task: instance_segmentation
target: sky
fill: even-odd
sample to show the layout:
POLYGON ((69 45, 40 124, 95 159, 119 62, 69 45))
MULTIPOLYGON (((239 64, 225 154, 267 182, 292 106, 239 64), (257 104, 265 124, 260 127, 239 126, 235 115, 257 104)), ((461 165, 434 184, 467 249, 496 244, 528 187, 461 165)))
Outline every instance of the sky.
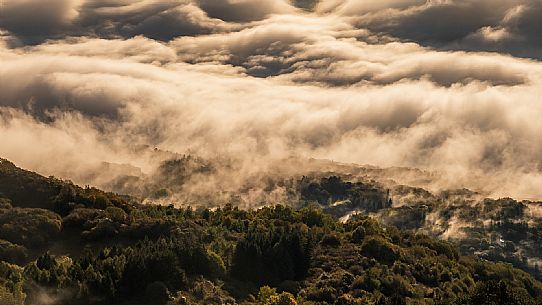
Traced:
POLYGON ((155 150, 193 154, 207 158, 236 160, 236 169, 219 177, 223 180, 241 180, 255 173, 263 174, 287 158, 303 160, 312 158, 383 167, 410 167, 438 173, 437 188, 467 187, 495 197, 507 196, 542 200, 542 35, 542 1, 534 0, 201 0, 0 0, 0 156, 30 170, 97 185, 101 175, 82 175, 97 171, 104 162, 131 165, 149 174, 158 166, 155 150))

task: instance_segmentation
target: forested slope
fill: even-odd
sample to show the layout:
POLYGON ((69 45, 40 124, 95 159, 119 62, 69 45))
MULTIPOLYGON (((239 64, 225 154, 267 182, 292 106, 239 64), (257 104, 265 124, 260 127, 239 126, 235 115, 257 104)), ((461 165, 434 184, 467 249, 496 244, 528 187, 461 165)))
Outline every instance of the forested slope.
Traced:
MULTIPOLYGON (((1 160, 0 168, 0 304, 293 304, 542 304, 542 284, 527 273, 504 263, 494 263, 471 256, 461 256, 456 245, 410 230, 400 230, 361 213, 342 221, 324 211, 320 205, 308 203, 300 208, 274 204, 255 210, 242 210, 230 204, 214 209, 150 205, 142 205, 134 198, 107 193, 93 188, 82 188, 67 182, 22 170, 6 160, 1 160)), ((312 185, 305 195, 310 196, 316 192, 324 197, 344 200, 358 196, 363 188, 359 183, 340 190, 342 198, 320 190, 336 187, 338 182, 332 178, 312 185)), ((322 202, 325 210, 329 200, 322 202)), ((386 196, 380 202, 387 204, 386 196)))

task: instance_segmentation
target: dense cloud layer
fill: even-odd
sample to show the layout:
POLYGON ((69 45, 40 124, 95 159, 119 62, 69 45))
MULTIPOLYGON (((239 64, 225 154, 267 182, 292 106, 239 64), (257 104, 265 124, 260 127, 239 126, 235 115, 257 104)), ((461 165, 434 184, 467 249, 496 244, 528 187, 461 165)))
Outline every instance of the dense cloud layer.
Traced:
MULTIPOLYGON (((81 175, 100 168, 104 162, 134 165, 150 175, 159 159, 149 147, 175 152, 192 152, 213 160, 220 158, 235 160, 235 170, 198 183, 197 188, 242 187, 250 177, 268 172, 283 160, 317 158, 362 164, 416 167, 438 172, 432 187, 471 187, 496 196, 511 195, 526 198, 542 198, 542 121, 538 118, 542 112, 542 65, 539 61, 472 50, 492 50, 537 58, 539 40, 535 30, 542 14, 536 1, 340 1, 336 0, 308 1, 251 0, 85 1, 6 0, 0 15, 0 155, 25 167, 87 183, 102 183, 103 177, 81 175)), ((301 172, 295 169, 288 169, 288 175, 301 172)))
POLYGON ((317 16, 338 16, 360 29, 366 29, 393 36, 397 38, 443 49, 492 51, 505 52, 524 57, 542 58, 540 51, 542 40, 538 30, 542 27, 542 2, 535 0, 396 0, 370 1, 346 0, 177 0, 127 0, 119 1, 97 0, 4 0, 0 20, 0 26, 13 34, 13 44, 33 44, 40 43, 47 39, 71 36, 89 36, 106 38, 119 37, 127 38, 142 35, 150 38, 167 41, 179 36, 194 36, 212 33, 221 33, 246 27, 249 22, 263 20, 273 15, 312 13, 317 16))
POLYGON ((350 16, 355 25, 377 31, 384 32, 402 39, 445 49, 475 50, 505 52, 524 57, 542 58, 541 50, 542 40, 538 29, 542 28, 542 2, 537 0, 439 0, 427 1, 423 0, 355 1, 332 1, 323 1, 321 9, 325 11, 325 3, 330 2, 341 2, 334 11, 344 16, 350 16))

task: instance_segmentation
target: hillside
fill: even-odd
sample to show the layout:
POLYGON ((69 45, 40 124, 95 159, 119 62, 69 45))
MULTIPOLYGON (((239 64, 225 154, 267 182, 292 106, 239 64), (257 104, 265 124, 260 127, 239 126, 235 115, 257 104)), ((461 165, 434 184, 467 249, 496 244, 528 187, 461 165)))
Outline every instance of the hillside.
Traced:
MULTIPOLYGON (((427 214, 448 211, 454 207, 449 202, 429 197, 422 207, 393 207, 387 190, 377 183, 348 182, 337 176, 303 178, 293 184, 300 197, 287 205, 275 205, 275 201, 260 209, 242 210, 230 203, 213 209, 144 204, 134 197, 122 196, 25 171, 2 159, 0 167, 0 304, 284 304, 542 304, 542 284, 531 275, 506 263, 488 261, 491 257, 464 256, 466 246, 434 238, 427 221, 407 221, 412 210, 421 209, 427 214), (340 221, 338 217, 354 210, 361 212, 340 221), (402 230, 393 225, 412 228, 416 230, 402 230)), ((474 211, 481 208, 493 221, 479 236, 498 230, 503 233, 496 240, 533 241, 540 236, 529 219, 525 237, 512 235, 526 226, 498 220, 520 218, 527 212, 514 200, 500 200, 471 208, 465 217, 464 222, 478 215, 474 211)), ((539 256, 534 245, 516 241, 517 247, 523 246, 539 256)), ((400 191, 391 189, 392 196, 400 191)))
POLYGON ((280 203, 296 208, 313 205, 342 220, 356 213, 368 214, 382 222, 404 229, 426 234, 436 238, 456 242, 462 255, 473 255, 487 260, 510 263, 541 280, 542 252, 539 246, 542 241, 542 202, 504 198, 487 198, 482 194, 466 189, 453 189, 439 188, 435 190, 430 186, 440 178, 433 173, 410 168, 382 168, 312 159, 306 160, 287 159, 263 171, 252 174, 240 173, 240 169, 231 160, 217 159, 205 159, 197 156, 176 154, 154 150, 162 158, 155 172, 149 175, 131 176, 122 176, 123 171, 108 171, 115 179, 101 186, 109 190, 133 195, 145 202, 167 204, 174 203, 178 206, 189 206, 202 209, 230 204, 245 209, 255 209, 266 205, 280 203))

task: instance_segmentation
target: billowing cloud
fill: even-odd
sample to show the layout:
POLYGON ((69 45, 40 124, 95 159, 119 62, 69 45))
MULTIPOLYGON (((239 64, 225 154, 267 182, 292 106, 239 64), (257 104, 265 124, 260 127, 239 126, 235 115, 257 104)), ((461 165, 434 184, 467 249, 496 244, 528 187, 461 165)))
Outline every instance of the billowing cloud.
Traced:
POLYGON ((321 12, 332 12, 344 16, 348 16, 357 26, 392 35, 401 39, 411 41, 430 46, 446 49, 454 49, 505 52, 524 57, 542 58, 540 51, 541 41, 536 29, 540 28, 541 24, 542 2, 535 0, 516 0, 512 1, 498 0, 441 0, 429 1, 421 0, 397 1, 393 0, 373 2, 369 1, 342 1, 328 0, 322 2, 319 7, 321 12))
POLYGON ((41 40, 43 37, 61 34, 69 28, 72 21, 78 17, 80 1, 74 0, 7 0, 0 3, 0 27, 9 31, 26 42, 33 42, 41 40))
POLYGON ((221 30, 227 26, 223 21, 209 17, 201 8, 190 1, 171 0, 167 1, 153 1, 146 0, 142 1, 107 2, 88 1, 81 6, 80 16, 73 24, 74 35, 90 35, 107 38, 116 37, 130 37, 141 35, 154 39, 163 40, 169 40, 177 36, 206 34, 221 30))
POLYGON ((227 26, 224 21, 209 17, 205 11, 191 1, 172 0, 164 1, 145 0, 137 1, 93 1, 77 0, 45 1, 23 0, 8 0, 3 2, 3 8, 0 15, 0 26, 10 32, 14 39, 13 44, 37 44, 51 38, 64 38, 70 36, 87 36, 107 38, 130 37, 140 35, 159 40, 169 40, 177 36, 205 34, 223 30, 227 26))
POLYGON ((424 45, 449 50, 469 50, 505 52, 524 57, 541 58, 540 49, 542 42, 537 30, 541 25, 542 4, 536 0, 431 0, 396 0, 374 1, 330 0, 176 0, 159 1, 153 0, 98 1, 78 0, 43 1, 26 0, 5 0, 0 16, 0 27, 11 32, 13 45, 40 43, 47 39, 74 36, 88 36, 106 38, 126 38, 141 35, 157 40, 168 41, 177 37, 236 31, 250 26, 251 22, 261 21, 273 16, 286 15, 311 15, 339 17, 335 21, 339 23, 347 22, 360 29, 368 29, 374 32, 395 37, 405 41, 411 41, 424 45))
POLYGON ((294 9, 290 3, 284 0, 225 0, 221 1, 211 0, 196 0, 200 7, 209 14, 207 15, 227 21, 242 22, 259 20, 263 19, 271 14, 276 14, 293 13, 294 9))
MULTIPOLYGON (((94 1, 61 1, 63 10, 55 10, 56 18, 43 17, 42 22, 54 22, 43 29, 21 30, 24 19, 1 17, 0 24, 0 155, 30 169, 104 187, 110 174, 98 175, 106 163, 124 164, 123 173, 139 167, 142 176, 152 176, 162 156, 153 150, 197 154, 215 163, 213 175, 192 181, 193 192, 244 188, 276 170, 293 176, 315 168, 306 160, 313 158, 386 167, 402 166, 437 172, 428 183, 432 188, 469 187, 494 196, 511 195, 526 198, 542 198, 542 124, 538 117, 542 111, 539 99, 542 94, 542 65, 538 60, 478 51, 485 50, 507 53, 526 44, 536 54, 535 26, 539 15, 535 1, 493 1, 493 11, 487 1, 394 1, 370 2, 325 0, 317 2, 255 1, 108 1, 94 1)), ((12 15, 29 13, 33 1, 6 1, 12 15)), ((262 194, 252 191, 254 199, 262 194)))
POLYGON ((343 15, 361 15, 369 13, 373 13, 383 11, 407 9, 416 6, 420 6, 426 4, 427 0, 393 0, 371 1, 361 1, 349 0, 345 1, 341 0, 325 0, 317 3, 317 10, 321 12, 327 12, 334 11, 343 15))

